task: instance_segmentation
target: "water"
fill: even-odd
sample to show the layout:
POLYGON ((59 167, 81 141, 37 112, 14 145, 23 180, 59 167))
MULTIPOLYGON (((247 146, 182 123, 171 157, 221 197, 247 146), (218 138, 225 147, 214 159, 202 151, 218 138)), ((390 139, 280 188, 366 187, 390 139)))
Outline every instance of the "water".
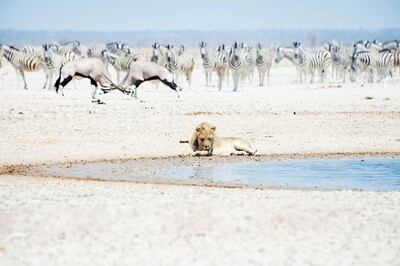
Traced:
POLYGON ((264 185, 280 187, 314 188, 329 189, 356 189, 386 191, 400 191, 400 159, 382 159, 348 160, 340 159, 338 160, 290 160, 282 161, 252 162, 228 164, 217 166, 201 167, 180 167, 167 171, 165 174, 179 179, 207 180, 213 183, 248 184, 246 185, 264 185))
POLYGON ((87 179, 119 180, 150 183, 202 184, 210 184, 262 186, 301 188, 336 189, 355 189, 385 191, 400 191, 400 159, 344 159, 302 160, 274 160, 258 159, 259 161, 254 161, 249 157, 244 157, 242 161, 226 161, 215 158, 197 158, 188 157, 181 159, 159 159, 151 160, 147 159, 122 162, 98 162, 79 164, 52 166, 48 168, 38 170, 45 175, 72 177, 87 179))

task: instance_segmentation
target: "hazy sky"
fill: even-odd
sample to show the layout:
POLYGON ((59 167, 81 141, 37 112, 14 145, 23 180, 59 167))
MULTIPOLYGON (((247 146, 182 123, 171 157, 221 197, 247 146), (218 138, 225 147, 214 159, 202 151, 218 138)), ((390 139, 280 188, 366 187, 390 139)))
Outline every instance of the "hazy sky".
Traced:
POLYGON ((146 0, 139 1, 117 0, 0 0, 0 29, 51 30, 183 30, 191 29, 196 30, 247 30, 272 29, 375 29, 400 27, 400 0, 336 0, 332 1, 316 0, 280 0, 276 1, 264 0, 203 0, 199 1, 179 0, 146 0))

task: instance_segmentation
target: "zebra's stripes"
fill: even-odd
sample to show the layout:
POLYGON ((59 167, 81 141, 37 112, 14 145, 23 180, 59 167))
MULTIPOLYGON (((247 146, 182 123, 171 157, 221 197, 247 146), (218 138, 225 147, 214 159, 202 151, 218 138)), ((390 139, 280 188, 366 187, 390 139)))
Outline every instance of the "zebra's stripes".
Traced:
MULTIPOLYGON (((0 49, 3 53, 4 57, 9 61, 16 71, 16 72, 20 74, 23 80, 24 84, 24 89, 28 89, 24 73, 25 71, 32 72, 41 70, 46 67, 43 56, 38 54, 28 54, 24 52, 19 51, 18 49, 11 46, 4 45, 0 44, 0 49)), ((46 77, 46 83, 47 81, 47 75, 46 77)))
POLYGON ((303 82, 303 77, 307 76, 306 75, 306 68, 304 68, 300 67, 299 63, 295 60, 295 48, 293 47, 278 47, 276 51, 275 59, 275 63, 279 63, 284 58, 291 62, 295 67, 297 72, 297 81, 301 83, 303 82))
POLYGON ((166 47, 162 46, 158 43, 154 43, 152 46, 152 55, 150 61, 158 64, 164 67, 167 67, 168 62, 167 59, 167 51, 166 47))
POLYGON ((108 50, 112 53, 121 56, 125 56, 130 54, 131 52, 131 48, 126 44, 124 43, 113 42, 106 44, 106 49, 108 50))
POLYGON ((206 82, 206 86, 209 86, 213 72, 216 72, 219 80, 218 83, 219 90, 223 89, 222 88, 222 84, 227 66, 227 54, 224 45, 220 46, 217 51, 209 52, 207 45, 204 41, 200 45, 200 54, 202 59, 202 63, 205 74, 206 82))
POLYGON ((368 77, 368 82, 374 82, 376 75, 378 83, 388 75, 393 76, 393 69, 395 65, 395 57, 391 50, 387 49, 379 52, 371 51, 367 51, 355 52, 352 57, 352 69, 361 73, 365 73, 368 77))
POLYGON ((23 46, 22 51, 23 52, 30 55, 39 54, 42 52, 43 51, 41 51, 37 48, 36 48, 31 45, 28 44, 23 46))
POLYGON ((82 49, 81 45, 79 41, 71 41, 73 42, 68 42, 60 45, 59 47, 58 45, 58 50, 60 54, 69 53, 67 52, 72 52, 78 55, 82 55, 82 49))
POLYGON ((255 61, 257 69, 259 76, 259 86, 264 86, 265 75, 267 75, 267 79, 268 87, 270 84, 270 71, 272 66, 273 58, 273 54, 272 49, 262 47, 260 43, 257 45, 256 54, 256 59, 255 61))
POLYGON ((54 52, 52 47, 54 47, 53 45, 49 44, 44 44, 43 47, 44 51, 43 54, 44 58, 47 68, 46 75, 49 77, 45 80, 47 81, 47 86, 49 90, 52 89, 52 83, 53 75, 58 75, 60 70, 62 66, 69 62, 71 62, 77 59, 82 58, 80 56, 71 51, 63 53, 64 54, 58 54, 54 52))
POLYGON ((103 58, 102 57, 103 50, 104 51, 106 51, 105 47, 99 46, 92 46, 87 49, 87 57, 103 58))
POLYGON ((235 42, 229 53, 229 57, 228 64, 231 71, 234 84, 234 86, 233 91, 237 91, 239 84, 239 80, 243 73, 246 64, 244 55, 243 53, 236 42, 235 42))
POLYGON ((314 78, 314 74, 316 71, 320 73, 320 81, 324 83, 324 78, 329 65, 331 64, 331 54, 325 50, 321 50, 311 53, 305 52, 300 44, 294 49, 294 61, 298 64, 300 68, 304 68, 310 76, 310 83, 313 83, 314 78))
POLYGON ((191 83, 192 73, 194 69, 195 63, 194 57, 186 52, 184 52, 180 55, 177 55, 172 45, 167 45, 167 67, 173 74, 178 75, 180 74, 185 76, 188 82, 189 86, 189 88, 191 87, 191 83))
POLYGON ((253 81, 254 73, 256 66, 256 56, 253 50, 253 48, 248 46, 243 43, 241 44, 241 48, 243 55, 245 63, 242 73, 242 80, 244 80, 248 79, 250 82, 253 81))
POLYGON ((140 60, 144 60, 143 55, 139 54, 132 54, 125 56, 119 56, 115 54, 108 52, 105 49, 102 53, 102 57, 106 62, 110 64, 115 68, 117 75, 117 82, 121 81, 120 80, 120 72, 128 72, 132 63, 140 60))
POLYGON ((331 49, 330 49, 332 61, 332 72, 334 72, 337 80, 341 80, 342 82, 346 82, 346 76, 350 76, 350 80, 354 81, 354 77, 353 73, 354 73, 351 69, 352 60, 353 48, 340 46, 340 47, 336 46, 331 49))

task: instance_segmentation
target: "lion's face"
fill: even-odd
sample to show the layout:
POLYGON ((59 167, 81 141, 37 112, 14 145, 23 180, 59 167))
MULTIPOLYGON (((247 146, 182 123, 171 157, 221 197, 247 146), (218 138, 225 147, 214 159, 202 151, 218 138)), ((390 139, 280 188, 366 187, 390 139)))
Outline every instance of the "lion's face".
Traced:
POLYGON ((214 146, 215 132, 216 128, 213 126, 207 123, 202 123, 196 128, 197 136, 198 149, 201 150, 212 152, 213 146, 214 146))

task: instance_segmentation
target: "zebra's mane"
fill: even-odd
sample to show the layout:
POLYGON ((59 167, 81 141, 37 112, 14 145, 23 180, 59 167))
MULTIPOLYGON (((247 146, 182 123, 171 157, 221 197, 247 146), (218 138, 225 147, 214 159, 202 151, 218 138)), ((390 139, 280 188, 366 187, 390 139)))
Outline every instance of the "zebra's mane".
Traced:
POLYGON ((361 51, 357 52, 357 54, 363 54, 370 53, 370 51, 361 51))
POLYGON ((20 51, 19 49, 15 47, 10 45, 11 46, 7 46, 13 50, 20 51))
POLYGON ((379 53, 386 52, 391 52, 392 50, 388 48, 386 48, 381 50, 380 49, 379 53))

